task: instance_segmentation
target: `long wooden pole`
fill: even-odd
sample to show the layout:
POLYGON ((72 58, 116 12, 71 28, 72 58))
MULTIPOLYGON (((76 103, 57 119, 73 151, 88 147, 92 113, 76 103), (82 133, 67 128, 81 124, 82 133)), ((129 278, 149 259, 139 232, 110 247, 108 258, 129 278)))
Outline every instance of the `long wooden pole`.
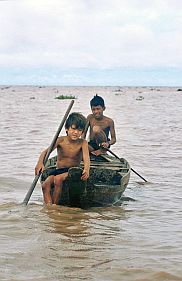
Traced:
MULTIPOLYGON (((44 159, 44 166, 47 163, 49 156, 53 149, 57 139, 63 127, 66 120, 73 105, 74 101, 75 100, 72 100, 62 120, 62 121, 59 126, 55 135, 50 146, 44 159)), ((36 175, 26 195, 23 201, 23 204, 27 205, 30 198, 37 183, 41 174, 41 172, 37 175, 36 175)))
MULTIPOLYGON (((114 152, 107 148, 103 148, 105 149, 118 159, 121 161, 122 160, 118 157, 120 156, 117 156, 114 152)), ((146 182, 148 181, 144 178, 132 168, 130 169, 142 179, 146 182)))

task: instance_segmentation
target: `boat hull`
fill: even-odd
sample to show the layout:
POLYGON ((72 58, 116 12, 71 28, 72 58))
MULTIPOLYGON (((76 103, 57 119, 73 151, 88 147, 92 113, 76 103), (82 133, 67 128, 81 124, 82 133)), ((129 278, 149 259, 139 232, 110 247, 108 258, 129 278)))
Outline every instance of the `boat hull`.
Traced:
MULTIPOLYGON (((62 205, 74 207, 88 208, 92 207, 109 206, 116 204, 121 198, 128 184, 130 176, 130 171, 131 169, 129 163, 123 158, 120 159, 120 161, 114 157, 107 155, 96 157, 91 157, 90 175, 88 180, 85 182, 80 179, 81 172, 82 174, 83 163, 81 163, 80 167, 74 167, 69 169, 69 175, 64 183, 60 200, 59 199, 59 204, 62 205)), ((41 178, 41 182, 45 181, 49 174, 56 166, 56 157, 52 157, 54 158, 49 159, 41 178)))

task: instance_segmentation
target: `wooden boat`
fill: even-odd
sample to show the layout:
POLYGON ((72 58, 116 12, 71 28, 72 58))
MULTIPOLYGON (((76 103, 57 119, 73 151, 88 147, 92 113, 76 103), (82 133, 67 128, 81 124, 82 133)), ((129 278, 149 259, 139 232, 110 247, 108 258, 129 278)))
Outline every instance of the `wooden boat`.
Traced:
MULTIPOLYGON (((91 161, 90 174, 89 179, 85 182, 79 179, 82 172, 83 163, 81 163, 80 167, 73 167, 69 169, 69 175, 64 184, 59 204, 68 206, 86 208, 104 206, 110 206, 115 204, 121 199, 122 195, 126 188, 128 184, 130 176, 130 171, 131 169, 129 164, 123 157, 119 160, 112 156, 107 154, 97 157, 91 155, 91 161)), ((44 171, 41 178, 41 182, 45 181, 51 171, 56 168, 56 160, 57 160, 56 156, 48 160, 44 171)))

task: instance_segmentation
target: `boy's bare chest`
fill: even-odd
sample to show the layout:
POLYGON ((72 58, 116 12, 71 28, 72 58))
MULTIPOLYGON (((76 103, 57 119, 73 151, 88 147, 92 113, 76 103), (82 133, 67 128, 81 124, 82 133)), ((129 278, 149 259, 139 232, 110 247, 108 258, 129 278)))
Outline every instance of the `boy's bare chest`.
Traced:
POLYGON ((98 126, 102 128, 103 129, 107 128, 108 126, 109 128, 109 121, 106 119, 98 120, 94 118, 90 120, 90 124, 91 128, 94 126, 98 126))
POLYGON ((59 154, 65 157, 74 157, 74 156, 79 154, 81 151, 81 144, 74 144, 66 143, 67 142, 60 144, 57 149, 58 153, 59 154))

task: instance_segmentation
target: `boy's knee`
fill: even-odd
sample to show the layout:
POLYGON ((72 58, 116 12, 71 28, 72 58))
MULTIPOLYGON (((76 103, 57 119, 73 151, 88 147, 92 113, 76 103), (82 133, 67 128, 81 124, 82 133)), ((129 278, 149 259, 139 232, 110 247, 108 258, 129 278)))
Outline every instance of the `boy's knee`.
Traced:
POLYGON ((42 191, 44 192, 48 190, 49 188, 49 184, 45 182, 42 184, 42 191))
POLYGON ((55 176, 54 181, 54 185, 56 186, 60 186, 62 184, 63 180, 61 175, 57 176, 55 176))
POLYGON ((46 180, 42 185, 42 190, 44 191, 48 190, 49 192, 52 185, 53 176, 49 176, 46 180))

